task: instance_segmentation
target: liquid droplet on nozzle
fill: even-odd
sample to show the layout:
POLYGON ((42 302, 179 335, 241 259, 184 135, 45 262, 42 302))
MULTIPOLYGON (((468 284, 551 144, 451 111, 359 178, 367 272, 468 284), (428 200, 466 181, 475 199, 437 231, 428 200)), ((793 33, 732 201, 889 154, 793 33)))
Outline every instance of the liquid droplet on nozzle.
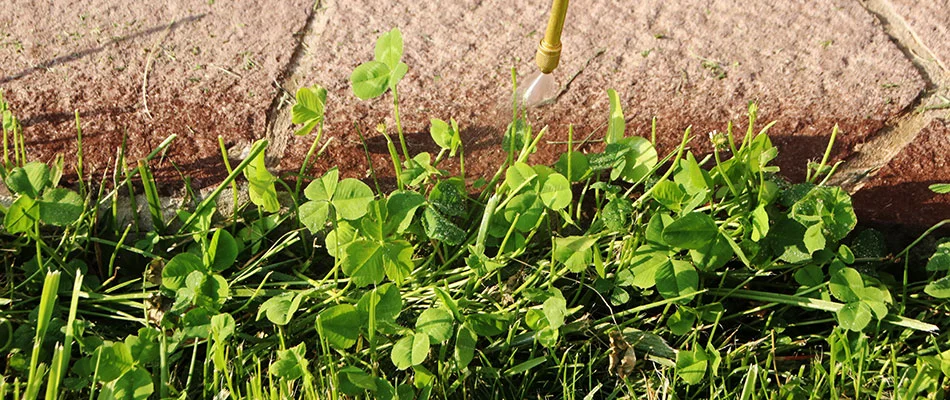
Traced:
POLYGON ((525 106, 530 107, 534 107, 552 100, 556 97, 558 91, 558 87, 552 75, 539 72, 535 72, 526 79, 525 84, 519 87, 519 97, 525 106))

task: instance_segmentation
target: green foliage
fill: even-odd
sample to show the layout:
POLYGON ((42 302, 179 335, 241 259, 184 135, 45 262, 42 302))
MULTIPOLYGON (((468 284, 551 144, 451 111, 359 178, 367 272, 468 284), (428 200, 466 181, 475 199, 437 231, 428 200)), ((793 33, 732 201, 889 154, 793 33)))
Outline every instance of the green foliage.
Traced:
POLYGON ((307 372, 309 362, 306 357, 306 348, 305 343, 302 343, 292 348, 285 350, 278 350, 277 354, 278 358, 269 368, 270 373, 286 380, 294 380, 303 377, 307 372))
POLYGON ((808 191, 806 195, 793 204, 790 217, 806 227, 806 231, 815 229, 821 237, 836 241, 843 239, 854 227, 857 221, 851 205, 851 199, 843 189, 817 186, 808 191))
POLYGON ((939 271, 950 271, 950 241, 943 241, 937 245, 935 251, 926 264, 926 270, 934 272, 939 271))
POLYGON ((360 218, 367 213, 367 207, 373 199, 374 196, 371 189, 364 183, 352 178, 347 178, 339 182, 331 200, 332 205, 341 218, 349 220, 354 220, 360 218))
POLYGON ((619 142, 624 138, 625 128, 625 122, 618 94, 615 90, 609 89, 607 92, 609 97, 610 105, 610 116, 609 118, 607 132, 605 136, 605 143, 610 144, 619 142))
POLYGON ((7 210, 4 220, 4 226, 9 233, 24 233, 32 231, 36 223, 40 218, 40 210, 35 200, 25 195, 18 197, 7 210))
POLYGON ((450 157, 454 157, 461 144, 461 138, 457 123, 453 118, 451 121, 451 126, 441 119, 433 118, 430 122, 430 134, 433 140, 441 149, 450 151, 450 157))
POLYGON ((315 84, 313 87, 306 87, 298 89, 296 96, 297 103, 292 107, 292 122, 295 124, 302 124, 303 127, 295 131, 295 135, 308 135, 315 127, 323 122, 324 116, 327 93, 326 89, 315 84))
POLYGON ((342 262, 343 270, 353 281, 358 287, 381 283, 384 277, 388 277, 398 285, 408 276, 412 269, 412 247, 408 242, 401 240, 388 241, 381 243, 367 239, 358 239, 346 247, 346 255, 342 262))
POLYGON ((950 183, 938 183, 936 184, 931 184, 929 187, 930 190, 936 193, 941 194, 945 194, 950 193, 950 183))
POLYGON ((465 323, 458 328, 453 356, 454 361, 459 369, 464 369, 471 363, 474 358, 478 336, 474 330, 465 323))
MULTIPOLYGON (((457 182, 448 180, 437 183, 431 190, 423 215, 422 224, 425 230, 425 234, 431 239, 450 245, 460 245, 465 239, 465 232, 453 221, 466 215, 466 205, 467 201, 461 189, 457 186, 457 182)), ((408 205, 412 206, 410 211, 415 209, 415 200, 408 205)), ((406 224, 408 220, 401 218, 402 224, 406 224)))
POLYGON ((596 242, 596 239, 588 236, 572 236, 563 238, 555 238, 553 253, 554 259, 568 267, 573 272, 580 272, 586 269, 593 261, 593 256, 595 249, 592 248, 596 242))
POLYGON ((298 310, 302 301, 309 293, 305 292, 299 293, 288 292, 280 294, 269 299, 262 304, 258 312, 258 320, 263 313, 270 322, 276 325, 287 325, 293 318, 294 313, 298 310))
POLYGON ((340 181, 338 170, 334 168, 329 171, 322 177, 311 182, 305 189, 305 196, 309 201, 301 204, 298 213, 301 222, 313 233, 322 230, 332 209, 337 217, 348 220, 356 220, 367 214, 369 204, 373 201, 374 195, 371 189, 364 182, 351 178, 347 178, 340 181))
POLYGON ((439 343, 444 342, 450 339, 453 332, 454 318, 452 313, 441 308, 432 308, 422 312, 417 319, 415 327, 417 332, 421 332, 430 336, 430 343, 439 343))
POLYGON ((85 211, 84 199, 77 193, 71 190, 52 187, 53 183, 51 176, 62 172, 51 172, 47 164, 36 162, 30 162, 23 166, 14 168, 6 176, 5 183, 8 189, 16 195, 14 201, 6 211, 3 221, 4 226, 9 233, 31 233, 39 222, 53 226, 64 227, 77 222, 85 211))
POLYGON ((555 170, 567 178, 571 182, 578 182, 587 177, 591 173, 589 162, 587 156, 582 153, 573 151, 562 154, 555 166, 555 170))
POLYGON ((386 331, 396 326, 396 319, 402 311, 403 302, 398 288, 392 284, 387 283, 365 293, 361 297, 357 305, 357 309, 361 318, 367 320, 365 324, 361 324, 361 326, 367 326, 367 331, 372 332, 377 330, 386 331))
POLYGON ((341 386, 340 390, 348 395, 355 396, 362 394, 366 391, 376 392, 379 388, 375 379, 373 376, 358 368, 353 366, 349 366, 340 370, 339 377, 341 386))
POLYGON ((401 33, 397 27, 389 32, 385 33, 378 38, 375 49, 375 60, 360 64, 352 73, 350 77, 351 86, 354 94, 360 99, 365 100, 378 97, 397 84, 404 76, 408 70, 408 66, 400 61, 403 54, 403 42, 401 33))
POLYGON ((198 257, 191 253, 181 253, 172 258, 165 266, 162 272, 162 286, 167 289, 174 291, 184 286, 186 279, 191 273, 196 271, 200 272, 204 272, 204 266, 202 262, 198 257))
MULTIPOLYGON (((926 265, 926 271, 937 272, 950 271, 950 241, 943 241, 937 245, 935 252, 929 259, 926 265)), ((946 275, 941 278, 936 279, 928 283, 924 290, 925 293, 935 298, 944 299, 950 298, 950 275, 946 275)))
POLYGON ((10 190, 15 193, 32 198, 37 198, 50 183, 50 173, 47 164, 36 162, 31 162, 22 167, 14 168, 6 179, 5 183, 10 190))
POLYGON ((404 370, 410 367, 421 364, 426 359, 429 349, 429 344, 430 336, 425 333, 415 333, 406 336, 396 342, 391 353, 391 359, 396 368, 400 370, 404 370))
POLYGON ((829 288, 833 296, 845 303, 844 307, 837 312, 837 318, 842 327, 855 331, 861 331, 869 324, 872 318, 882 320, 888 313, 886 303, 890 303, 890 296, 886 289, 882 290, 862 276, 856 269, 838 264, 832 264, 832 270, 829 288))
MULTIPOLYGON (((276 212, 280 209, 275 186, 277 179, 266 167, 265 162, 265 155, 263 151, 252 158, 244 171, 245 177, 248 181, 248 193, 252 203, 260 207, 267 212, 276 212)), ((258 141, 255 145, 262 142, 258 141)))
POLYGON ((682 350, 677 353, 676 360, 676 373, 678 377, 688 384, 693 385, 697 384, 704 378, 708 365, 708 356, 704 350, 700 348, 695 348, 692 350, 682 350))
POLYGON ((359 316, 359 312, 353 305, 341 304, 323 310, 317 317, 318 332, 333 346, 338 349, 344 350, 352 346, 356 343, 359 333, 360 320, 359 316))
POLYGON ((568 206, 572 200, 572 194, 569 182, 564 176, 558 173, 552 173, 544 180, 539 192, 540 197, 544 205, 551 210, 559 210, 568 206))
POLYGON ((376 60, 384 63, 394 70, 400 61, 403 54, 403 40, 401 35, 401 31, 397 28, 393 28, 392 30, 381 35, 377 40, 374 53, 376 60))
POLYGON ((143 400, 149 398, 152 394, 154 390, 151 374, 144 369, 137 367, 124 374, 114 382, 107 384, 104 388, 100 398, 127 399, 143 400))
POLYGON ((160 351, 155 344, 157 333, 153 330, 143 328, 137 336, 129 336, 124 342, 106 343, 99 346, 91 355, 89 360, 93 361, 97 379, 104 384, 99 398, 118 399, 145 399, 152 395, 154 388, 151 375, 143 366, 151 364, 158 360, 160 351))
POLYGON ((689 262, 678 260, 671 260, 673 261, 663 263, 658 266, 655 272, 656 287, 662 296, 668 299, 672 299, 691 294, 698 290, 699 280, 699 276, 695 269, 689 262))
POLYGON ((714 221, 709 215, 701 213, 690 213, 680 218, 665 226, 663 230, 663 242, 671 246, 687 249, 701 249, 707 247, 717 236, 719 231, 714 221))
POLYGON ((359 98, 363 100, 371 99, 380 96, 388 90, 389 86, 389 80, 391 72, 389 68, 385 63, 377 61, 369 61, 358 66, 350 76, 350 80, 354 94, 359 98))
POLYGON ((233 265, 237 259, 240 249, 237 241, 227 230, 221 229, 216 229, 212 235, 211 239, 207 246, 207 251, 203 253, 204 256, 203 263, 208 266, 211 271, 216 272, 220 272, 227 269, 233 265))
MULTIPOLYGON (((945 299, 950 297, 950 244, 941 241, 926 262, 908 248, 898 254, 888 250, 882 233, 870 230, 852 233, 857 221, 847 192, 822 184, 834 169, 824 161, 810 166, 807 183, 789 184, 771 163, 778 154, 765 128, 755 132, 757 108, 750 104, 748 130, 739 140, 731 129, 710 135, 713 154, 693 154, 688 130, 677 147, 662 155, 653 141, 628 132, 618 93, 612 90, 603 148, 581 152, 572 140, 552 167, 531 160, 548 129, 534 130, 518 109, 501 142, 507 158, 494 177, 466 176, 461 132, 455 119, 430 119, 429 133, 440 152, 408 154, 399 120, 397 83, 406 73, 402 35, 396 28, 378 37, 373 60, 358 66, 351 77, 353 93, 364 100, 393 92, 393 115, 404 153, 399 155, 384 125, 378 129, 390 150, 397 190, 383 194, 333 168, 311 177, 307 162, 296 176, 298 185, 282 206, 276 188, 289 186, 265 168, 265 141, 254 142, 250 155, 202 203, 177 210, 181 224, 178 232, 148 231, 118 218, 109 184, 96 193, 57 187, 62 165, 4 162, 4 181, 15 197, 4 213, 4 269, 0 283, 0 343, 5 359, 0 397, 18 390, 33 398, 44 384, 53 398, 364 398, 399 399, 452 398, 866 398, 938 398, 950 372, 945 299), (216 215, 217 195, 242 174, 248 179, 251 209, 237 202, 231 215, 216 215), (60 274, 76 278, 72 291, 57 287, 60 274), (56 301, 66 296, 74 300, 68 309, 56 301)), ((314 86, 300 89, 291 116, 301 136, 316 130, 316 149, 326 112, 327 90, 314 86)), ((2 102, 5 128, 17 128, 2 102)))

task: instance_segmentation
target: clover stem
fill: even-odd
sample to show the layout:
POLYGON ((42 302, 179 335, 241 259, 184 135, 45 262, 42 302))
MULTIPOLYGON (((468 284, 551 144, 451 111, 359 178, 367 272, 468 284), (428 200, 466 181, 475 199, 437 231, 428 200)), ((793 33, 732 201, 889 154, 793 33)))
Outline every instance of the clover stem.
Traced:
POLYGON ((299 198, 299 196, 302 185, 304 173, 305 173, 308 166, 311 158, 316 149, 318 144, 321 140, 323 132, 323 122, 319 122, 317 130, 318 128, 317 134, 311 146, 306 155, 304 160, 298 173, 296 187, 295 186, 294 196, 299 198))
MULTIPOLYGON (((238 191, 237 183, 233 179, 231 183, 232 195, 233 195, 232 202, 233 200, 232 209, 232 220, 237 222, 237 215, 239 206, 238 191)), ((230 176, 233 172, 228 156, 223 137, 219 135, 218 138, 219 147, 222 154, 223 161, 227 171, 230 176)), ((298 192, 299 194, 299 187, 298 192)))
POLYGON ((465 178, 465 172, 464 151, 464 146, 460 144, 459 149, 459 153, 460 155, 459 160, 460 170, 460 174, 464 182, 465 178))
POLYGON ((734 197, 739 197, 739 194, 735 187, 729 178, 727 173, 723 169, 718 150, 718 147, 715 143, 713 146, 714 157, 717 165, 717 168, 734 197))
POLYGON ((398 92, 395 86, 392 87, 393 99, 393 104, 394 118, 398 135, 403 153, 404 156, 407 161, 411 159, 410 158, 405 139, 400 119, 399 109, 398 92))

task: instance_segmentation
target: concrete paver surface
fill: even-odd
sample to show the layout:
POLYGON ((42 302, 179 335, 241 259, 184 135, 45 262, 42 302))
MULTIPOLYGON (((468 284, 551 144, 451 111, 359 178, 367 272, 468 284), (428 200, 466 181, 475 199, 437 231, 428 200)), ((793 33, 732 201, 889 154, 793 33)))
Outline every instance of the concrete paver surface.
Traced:
MULTIPOLYGON (((685 128, 691 125, 698 137, 693 146, 705 148, 705 134, 713 129, 724 130, 729 119, 743 127, 747 102, 758 101, 762 122, 779 121, 771 131, 782 152, 778 161, 791 176, 801 178, 807 159, 820 157, 835 122, 843 128, 835 152, 839 159, 912 102, 925 85, 916 70, 882 31, 875 18, 855 2, 822 0, 809 2, 655 1, 629 2, 602 0, 571 4, 563 39, 564 53, 557 75, 562 84, 578 74, 556 104, 533 111, 536 127, 551 125, 551 140, 566 140, 567 124, 574 124, 581 138, 605 124, 608 113, 607 88, 619 90, 630 134, 648 135, 651 117, 659 117, 660 142, 666 150, 678 143, 685 128)), ((510 118, 510 67, 517 66, 523 78, 530 70, 549 4, 545 1, 511 2, 497 0, 438 2, 349 2, 329 0, 318 10, 316 32, 305 41, 306 54, 289 87, 318 83, 330 89, 328 132, 344 139, 340 145, 358 148, 354 120, 370 130, 390 114, 389 97, 369 102, 358 101, 349 91, 348 77, 352 68, 372 57, 373 42, 379 33, 397 25, 403 32, 410 73, 400 87, 404 123, 424 143, 429 117, 455 117, 467 131, 466 139, 480 163, 485 160, 485 170, 475 169, 473 173, 492 172, 502 156, 497 144, 510 118)), ((309 139, 291 139, 286 167, 294 167, 309 145, 309 139)), ((562 146, 545 146, 536 160, 549 163, 562 146)), ((326 163, 340 162, 339 157, 328 157, 326 163)))
MULTIPOLYGON (((0 17, 0 88, 23 124, 28 149, 33 157, 48 161, 57 153, 66 153, 68 165, 75 161, 76 135, 73 111, 81 112, 86 170, 100 172, 113 166, 117 150, 125 135, 129 161, 141 158, 172 133, 179 135, 167 158, 204 187, 220 181, 221 159, 216 136, 221 135, 229 142, 248 141, 262 134, 265 124, 265 114, 276 92, 273 83, 288 61, 296 45, 295 35, 304 25, 312 2, 299 0, 283 1, 276 8, 271 1, 210 2, 205 0, 158 2, 131 2, 107 0, 45 2, 14 0, 0 17)), ((160 178, 169 182, 181 179, 169 163, 160 166, 160 178)))

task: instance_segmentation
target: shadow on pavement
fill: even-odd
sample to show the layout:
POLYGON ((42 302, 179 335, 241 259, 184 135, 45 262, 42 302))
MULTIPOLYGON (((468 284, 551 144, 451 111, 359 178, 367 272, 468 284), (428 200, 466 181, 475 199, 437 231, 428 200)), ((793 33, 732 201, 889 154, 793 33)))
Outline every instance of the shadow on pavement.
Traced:
POLYGON ((170 24, 164 24, 140 31, 136 33, 111 40, 97 47, 84 50, 51 59, 6 77, 0 78, 0 84, 3 84, 20 79, 33 73, 77 60, 93 54, 99 53, 110 46, 140 37, 147 36, 166 29, 173 31, 177 26, 187 23, 193 23, 198 21, 205 17, 208 13, 204 13, 186 17, 175 21, 170 24))

